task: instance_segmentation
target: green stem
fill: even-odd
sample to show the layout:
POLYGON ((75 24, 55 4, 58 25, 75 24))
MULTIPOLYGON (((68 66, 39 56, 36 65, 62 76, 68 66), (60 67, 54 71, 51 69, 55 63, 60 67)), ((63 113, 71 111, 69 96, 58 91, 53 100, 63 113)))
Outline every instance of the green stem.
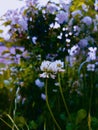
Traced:
POLYGON ((51 116, 55 124, 59 130, 61 130, 61 129, 59 125, 54 116, 49 104, 48 100, 47 87, 47 78, 46 81, 45 91, 46 97, 46 103, 51 116))
POLYGON ((11 121, 14 127, 18 130, 19 130, 19 129, 15 123, 14 121, 9 114, 6 114, 6 115, 11 121))
POLYGON ((1 121, 5 123, 8 127, 12 129, 12 127, 5 121, 1 118, 0 119, 1 121))
POLYGON ((44 130, 46 130, 46 120, 44 123, 44 130))
POLYGON ((91 115, 90 117, 91 109, 92 100, 93 90, 93 85, 92 76, 93 78, 92 74, 90 75, 91 79, 91 83, 90 94, 89 105, 88 118, 88 126, 89 130, 92 130, 91 125, 91 115))
POLYGON ((64 106, 66 110, 69 120, 71 121, 71 118, 70 113, 68 109, 67 104, 64 97, 63 92, 61 85, 60 78, 60 74, 58 74, 59 87, 61 96, 64 104, 64 106))

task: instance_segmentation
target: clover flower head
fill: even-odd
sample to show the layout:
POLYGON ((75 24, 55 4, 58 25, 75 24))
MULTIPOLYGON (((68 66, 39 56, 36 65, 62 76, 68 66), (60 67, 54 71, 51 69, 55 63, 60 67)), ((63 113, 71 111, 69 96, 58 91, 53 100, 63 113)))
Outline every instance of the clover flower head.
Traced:
POLYGON ((48 71, 48 68, 51 62, 49 61, 43 61, 40 67, 41 71, 48 71))
POLYGON ((56 72, 61 72, 65 70, 61 68, 64 68, 64 62, 63 62, 60 60, 55 60, 57 61, 53 62, 53 66, 56 68, 55 71, 56 72))
POLYGON ((48 61, 43 61, 40 68, 42 69, 40 70, 44 72, 41 74, 40 73, 40 77, 45 78, 47 78, 52 77, 50 78, 55 79, 57 73, 62 72, 64 72, 63 66, 64 68, 64 64, 61 60, 57 60, 52 62, 48 61))

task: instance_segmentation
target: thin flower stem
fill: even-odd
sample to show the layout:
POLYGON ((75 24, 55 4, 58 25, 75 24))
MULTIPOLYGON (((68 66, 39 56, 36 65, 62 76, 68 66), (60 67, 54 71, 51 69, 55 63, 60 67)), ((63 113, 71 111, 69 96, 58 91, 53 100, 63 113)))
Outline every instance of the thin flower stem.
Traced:
POLYGON ((19 129, 15 123, 14 121, 9 114, 6 114, 6 116, 10 119, 13 124, 14 127, 18 130, 19 130, 19 129))
POLYGON ((90 94, 89 105, 88 118, 88 126, 89 130, 92 130, 91 125, 91 114, 90 116, 91 110, 92 99, 93 91, 93 87, 92 74, 91 74, 90 78, 91 76, 91 83, 90 94))
POLYGON ((46 81, 45 91, 46 97, 46 103, 51 116, 55 124, 59 130, 61 130, 61 129, 59 125, 54 116, 49 104, 48 100, 47 87, 47 78, 46 81))
POLYGON ((12 129, 12 126, 7 123, 6 121, 1 118, 0 119, 1 121, 5 123, 8 127, 12 129))
POLYGON ((88 116, 88 129, 91 130, 92 130, 91 125, 91 116, 89 111, 88 116))
POLYGON ((44 121, 44 130, 46 130, 46 121, 44 121))
POLYGON ((69 120, 71 121, 71 118, 70 113, 68 109, 68 107, 65 100, 63 93, 63 91, 61 85, 60 78, 60 74, 58 74, 59 87, 61 96, 64 104, 64 106, 66 110, 69 120))

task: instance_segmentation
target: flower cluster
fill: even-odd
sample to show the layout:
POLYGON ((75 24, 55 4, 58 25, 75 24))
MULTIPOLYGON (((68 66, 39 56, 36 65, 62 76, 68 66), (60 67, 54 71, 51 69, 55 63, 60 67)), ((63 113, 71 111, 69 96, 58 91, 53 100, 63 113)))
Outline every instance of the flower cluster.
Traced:
POLYGON ((88 61, 96 60, 96 54, 97 48, 96 47, 92 48, 94 47, 89 47, 88 50, 89 50, 87 60, 88 61))
POLYGON ((43 71, 43 73, 39 75, 41 76, 39 77, 45 78, 49 78, 50 77, 54 79, 55 79, 57 73, 66 71, 62 68, 64 68, 64 62, 60 61, 62 60, 57 60, 52 62, 48 61, 43 61, 40 67, 41 71, 43 71))

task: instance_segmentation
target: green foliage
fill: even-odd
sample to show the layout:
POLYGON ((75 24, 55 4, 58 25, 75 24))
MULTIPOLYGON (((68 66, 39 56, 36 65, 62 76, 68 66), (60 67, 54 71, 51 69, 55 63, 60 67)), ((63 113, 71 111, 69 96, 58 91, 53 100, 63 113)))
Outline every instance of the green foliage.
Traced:
POLYGON ((84 109, 80 109, 77 113, 76 121, 76 125, 79 125, 77 124, 81 123, 82 120, 86 118, 87 114, 87 113, 84 109))

